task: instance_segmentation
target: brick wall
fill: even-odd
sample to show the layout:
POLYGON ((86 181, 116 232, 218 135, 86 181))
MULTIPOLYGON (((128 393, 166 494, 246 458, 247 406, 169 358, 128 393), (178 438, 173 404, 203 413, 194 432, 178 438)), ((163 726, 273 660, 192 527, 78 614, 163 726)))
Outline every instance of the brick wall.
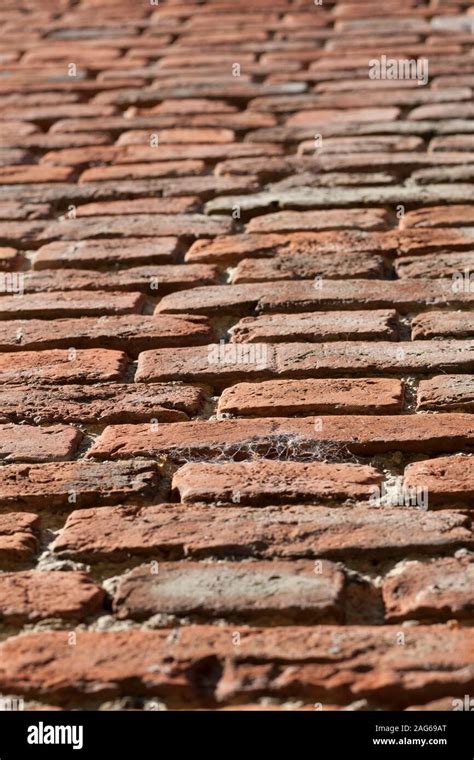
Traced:
POLYGON ((452 709, 454 700, 474 693, 474 537, 471 520, 474 494, 474 105, 473 8, 467 0, 322 0, 205 0, 39 0, 7 1, 0 14, 0 695, 32 708, 145 709, 452 709))

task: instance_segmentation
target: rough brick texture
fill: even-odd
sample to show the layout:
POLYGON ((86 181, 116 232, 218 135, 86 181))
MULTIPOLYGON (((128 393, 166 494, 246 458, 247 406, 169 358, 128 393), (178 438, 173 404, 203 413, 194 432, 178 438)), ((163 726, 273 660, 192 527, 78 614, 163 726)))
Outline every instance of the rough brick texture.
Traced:
POLYGON ((164 709, 312 710, 320 701, 326 710, 451 710, 453 699, 474 693, 473 519, 474 484, 474 173, 472 20, 470 0, 326 0, 321 4, 299 0, 159 0, 23 0, 0 11, 0 674, 0 694, 24 697, 32 709, 98 710, 157 706, 164 709), (405 70, 395 79, 371 74, 373 59, 429 61, 426 82, 405 70))

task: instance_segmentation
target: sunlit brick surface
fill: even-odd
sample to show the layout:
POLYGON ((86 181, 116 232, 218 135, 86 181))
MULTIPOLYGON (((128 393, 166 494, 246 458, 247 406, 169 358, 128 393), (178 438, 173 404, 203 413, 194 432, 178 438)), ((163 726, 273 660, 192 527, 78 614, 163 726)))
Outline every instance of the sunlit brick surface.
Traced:
POLYGON ((37 709, 376 710, 451 709, 474 690, 474 272, 474 9, 467 0, 239 0, 5 0, 0 18, 0 692, 37 709))

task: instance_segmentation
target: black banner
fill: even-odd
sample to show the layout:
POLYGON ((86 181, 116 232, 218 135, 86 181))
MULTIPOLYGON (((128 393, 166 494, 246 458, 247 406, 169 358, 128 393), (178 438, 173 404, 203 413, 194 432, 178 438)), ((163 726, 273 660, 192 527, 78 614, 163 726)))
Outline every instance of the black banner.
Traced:
POLYGON ((343 752, 359 752, 362 757, 379 758, 410 757, 424 759, 449 758, 455 760, 470 760, 474 759, 473 714, 466 710, 447 712, 325 712, 315 711, 207 711, 48 712, 0 712, 0 760, 15 760, 25 757, 92 758, 103 752, 114 758, 160 757, 172 753, 179 757, 184 752, 204 754, 221 758, 237 752, 268 758, 269 751, 282 752, 283 747, 292 747, 292 751, 304 752, 315 758, 343 752))

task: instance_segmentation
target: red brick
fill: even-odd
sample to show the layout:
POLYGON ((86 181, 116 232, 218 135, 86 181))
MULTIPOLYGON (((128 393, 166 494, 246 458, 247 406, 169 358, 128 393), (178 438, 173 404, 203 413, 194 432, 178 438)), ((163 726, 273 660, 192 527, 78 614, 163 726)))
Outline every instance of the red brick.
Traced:
POLYGON ((69 167, 51 167, 43 166, 29 165, 27 166, 6 166, 0 167, 0 181, 4 184, 38 183, 57 182, 65 182, 74 177, 74 170, 69 167))
POLYGON ((464 152, 454 153, 445 152, 428 154, 415 151, 404 153, 360 153, 325 156, 323 152, 314 159, 314 169, 323 171, 354 170, 380 170, 391 169, 404 170, 435 166, 448 166, 467 163, 472 158, 472 154, 468 154, 464 152))
POLYGON ((280 255, 270 259, 266 258, 244 259, 240 261, 231 279, 232 284, 238 284, 246 282, 262 282, 293 279, 308 279, 316 277, 341 280, 346 279, 384 278, 384 262, 382 257, 369 253, 360 252, 357 256, 348 256, 344 254, 322 253, 309 254, 299 253, 296 257, 292 255, 280 255))
POLYGON ((158 420, 162 422, 175 422, 188 419, 199 411, 204 401, 203 392, 199 388, 174 384, 149 384, 145 387, 140 385, 108 383, 104 385, 85 387, 81 385, 55 385, 54 388, 23 386, 19 385, 0 387, 0 420, 7 422, 71 422, 85 424, 105 424, 147 422, 158 420))
POLYGON ((43 220, 25 221, 0 221, 0 240, 11 243, 16 247, 25 247, 25 242, 41 240, 48 222, 43 220))
POLYGON ((412 552, 431 553, 435 550, 449 551, 461 547, 473 547, 474 541, 469 518, 462 512, 450 511, 424 512, 412 509, 388 508, 383 509, 342 507, 338 509, 309 505, 251 508, 242 509, 237 506, 219 510, 211 506, 161 505, 148 507, 107 507, 75 511, 68 518, 53 547, 58 557, 90 562, 127 560, 130 556, 168 559, 216 557, 303 558, 327 557, 347 560, 352 557, 383 559, 388 556, 406 555, 412 552))
POLYGON ((177 215, 169 214, 158 215, 152 214, 137 214, 132 216, 117 217, 113 216, 86 217, 73 220, 58 221, 50 223, 45 229, 42 235, 43 240, 51 240, 56 239, 81 241, 85 238, 101 237, 106 234, 111 237, 115 236, 128 238, 153 235, 162 236, 185 235, 196 237, 230 233, 232 226, 232 219, 220 217, 214 217, 198 214, 182 214, 177 215))
POLYGON ((408 312, 426 305, 453 307, 474 302, 474 294, 467 289, 455 291, 450 280, 437 280, 425 282, 396 280, 390 282, 390 289, 385 281, 369 280, 325 280, 318 282, 305 280, 298 282, 288 280, 281 281, 277 289, 274 283, 251 283, 243 285, 220 285, 192 289, 183 294, 175 293, 165 297, 158 306, 158 313, 189 313, 208 314, 237 311, 243 312, 262 311, 310 311, 325 308, 344 308, 361 307, 371 309, 395 308, 402 312, 408 312))
POLYGON ((80 431, 71 426, 57 425, 46 427, 39 427, 27 425, 0 424, 0 459, 6 462, 33 462, 64 461, 72 458, 76 451, 82 438, 80 431))
POLYGON ((25 274, 22 283, 23 289, 25 293, 38 292, 47 293, 56 291, 65 292, 69 291, 98 290, 103 292, 140 291, 154 297, 178 290, 199 286, 216 283, 218 279, 218 272, 215 266, 198 264, 192 265, 181 265, 177 264, 172 266, 158 265, 128 268, 117 272, 72 271, 69 269, 43 270, 25 274))
POLYGON ((184 128, 166 129, 157 130, 159 145, 157 148, 158 152, 161 144, 186 143, 232 143, 235 137, 234 133, 231 129, 207 128, 184 128))
MULTIPOLYGON (((429 150, 434 152, 443 151, 460 151, 465 150, 469 152, 474 152, 474 135, 465 134, 454 134, 456 135, 451 135, 436 137, 431 140, 429 144, 429 150)), ((470 76, 471 83, 474 83, 474 77, 470 76)))
MULTIPOLYGON (((209 161, 227 159, 268 158, 281 155, 283 149, 280 145, 273 143, 195 143, 160 145, 157 153, 157 148, 150 147, 150 130, 131 130, 122 134, 117 143, 114 155, 114 161, 118 164, 123 164, 161 160, 166 161, 182 159, 198 159, 209 161)), ((252 127, 257 115, 259 122, 262 115, 254 113, 247 116, 248 125, 242 123, 237 126, 252 127)), ((71 164, 66 162, 66 155, 61 163, 71 164)), ((237 119, 237 115, 231 118, 233 122, 237 119)), ((76 159, 80 159, 79 152, 76 159)), ((253 174, 247 170, 247 174, 253 174)))
POLYGON ((10 513, 0 515, 0 558, 4 564, 17 564, 30 560, 37 550, 38 546, 38 537, 39 519, 37 515, 27 513, 15 512, 8 512, 10 513))
POLYGON ((313 453, 322 458, 331 454, 349 452, 364 454, 376 454, 391 451, 414 452, 450 452, 474 447, 474 423, 470 414, 444 414, 442 428, 434 415, 411 415, 407 425, 407 416, 328 416, 315 418, 267 418, 255 420, 204 420, 176 423, 164 423, 151 430, 149 425, 123 425, 107 426, 87 454, 98 459, 122 459, 137 456, 164 456, 170 459, 185 460, 190 458, 197 459, 227 455, 258 453, 273 458, 307 458, 313 453))
MULTIPOLYGON (((378 153, 390 150, 404 152, 421 148, 423 150, 424 144, 421 138, 414 136, 384 135, 369 135, 361 137, 354 136, 344 137, 333 137, 323 138, 322 148, 324 155, 365 152, 372 153, 378 153)), ((298 149, 298 153, 315 155, 315 141, 313 139, 301 142, 298 149)), ((336 86, 337 85, 342 86, 345 82, 330 83, 326 82, 321 87, 331 85, 336 86)))
MULTIPOLYGON (((27 123, 20 120, 9 120, 7 121, 2 119, 0 123, 0 135, 8 139, 10 136, 14 136, 17 140, 20 137, 24 137, 39 132, 39 129, 36 125, 27 123)), ((23 139, 20 143, 23 144, 23 139)))
POLYGON ((49 202, 56 203, 60 201, 70 203, 101 200, 116 200, 141 197, 150 194, 160 194, 164 197, 197 194, 204 198, 210 198, 217 194, 224 195, 230 193, 249 192, 257 190, 256 177, 217 177, 213 175, 180 178, 158 178, 124 181, 72 184, 74 183, 43 183, 39 185, 24 184, 0 188, 0 197, 7 197, 8 189, 8 200, 30 203, 39 202, 49 202))
POLYGON ((2 208, 0 211, 0 216, 2 219, 13 220, 33 220, 47 218, 52 210, 51 205, 46 203, 42 204, 23 204, 15 202, 6 202, 2 204, 2 208))
POLYGON ((0 383, 57 383, 78 382, 87 383, 115 381, 122 379, 126 371, 128 363, 128 357, 121 351, 95 349, 85 350, 70 350, 54 350, 38 352, 32 351, 18 352, 14 354, 8 353, 0 353, 0 383))
POLYGON ((467 338, 474 336, 474 313, 466 311, 451 312, 447 311, 435 311, 433 312, 427 312, 414 316, 412 323, 412 339, 418 339, 442 337, 467 338))
POLYGON ((243 619, 274 624, 287 622, 316 623, 341 622, 343 611, 344 574, 332 563, 323 561, 318 569, 310 561, 280 562, 259 561, 255 562, 185 563, 160 563, 157 574, 152 573, 150 566, 145 565, 135 569, 121 579, 114 597, 114 608, 119 618, 145 619, 155 614, 162 613, 180 616, 191 615, 206 618, 224 617, 228 619, 243 619))
POLYGON ((296 265, 297 257, 350 253, 359 253, 363 255, 370 251, 375 254, 380 252, 395 253, 397 249, 397 240, 393 233, 385 233, 354 231, 339 231, 312 233, 298 232, 291 235, 275 234, 246 234, 231 236, 221 236, 215 239, 195 241, 185 256, 187 262, 214 263, 234 265, 242 259, 278 256, 294 260, 296 265))
MULTIPOLYGON (((218 412, 243 416, 288 416, 292 414, 366 414, 395 413, 401 411, 403 396, 403 386, 399 380, 367 378, 357 380, 343 378, 319 380, 279 380, 256 383, 241 383, 225 389, 218 400, 218 412)), ((2 408, 0 395, 0 414, 2 408)))
POLYGON ((345 229, 382 230, 387 229, 390 216, 384 209, 348 209, 346 210, 308 211, 299 212, 295 211, 284 211, 257 217, 251 220, 246 227, 246 232, 266 233, 298 231, 302 230, 345 229))
POLYGON ((213 337, 213 332, 206 317, 192 316, 156 316, 128 314, 116 316, 84 317, 73 319, 42 320, 37 319, 0 321, 0 351, 27 351, 59 348, 66 349, 72 347, 85 349, 100 348, 124 351, 132 357, 136 356, 142 351, 150 349, 171 346, 207 344, 213 337))
POLYGON ((187 503, 197 502, 225 504, 239 503, 245 506, 262 506, 268 504, 322 501, 339 502, 370 499, 374 492, 373 486, 380 485, 383 476, 372 467, 349 464, 330 464, 318 462, 307 463, 303 462, 260 460, 255 462, 189 463, 180 468, 173 476, 172 487, 178 491, 182 502, 187 503))
POLYGON ((396 339, 398 332, 398 314, 392 310, 381 310, 377 311, 317 312, 302 314, 272 314, 255 317, 245 317, 229 330, 231 342, 242 343, 304 341, 312 342, 345 340, 349 338, 359 340, 387 340, 396 339))
POLYGON ((383 582, 383 593, 387 619, 391 622, 412 619, 430 622, 438 622, 449 619, 461 619, 471 617, 474 611, 474 604, 472 596, 472 588, 474 581, 474 563, 468 559, 458 559, 448 557, 425 562, 410 561, 394 569, 383 582))
MULTIPOLYGON (((400 112, 398 108, 392 107, 385 108, 359 108, 345 109, 344 111, 327 109, 311 110, 307 110, 296 113, 286 119, 286 126, 297 127, 302 127, 307 126, 311 127, 328 122, 330 123, 336 121, 371 122, 378 121, 383 122, 396 120, 400 112)), ((259 99, 253 102, 254 107, 271 105, 267 100, 259 99)))
POLYGON ((423 410, 450 411, 465 411, 470 412, 474 411, 474 375, 452 375, 446 374, 435 376, 427 380, 421 380, 418 387, 417 400, 417 410, 423 410))
POLYGON ((190 704, 203 703, 212 704, 264 696, 321 699, 342 702, 368 697, 380 704, 390 703, 400 707, 441 696, 448 689, 461 696, 471 688, 472 678, 469 667, 473 636, 470 629, 447 630, 443 627, 418 627, 406 634, 405 646, 397 646, 397 631, 392 627, 354 627, 344 630, 337 626, 324 626, 317 630, 306 627, 281 627, 241 630, 239 647, 233 645, 232 628, 209 626, 191 626, 183 629, 170 641, 170 630, 159 631, 79 632, 77 646, 70 646, 67 632, 45 632, 12 638, 1 645, 0 686, 5 694, 14 689, 16 693, 67 699, 93 695, 103 699, 127 694, 132 682, 134 694, 162 696, 190 704), (217 675, 211 681, 202 663, 216 662, 217 675), (342 664, 344 679, 338 672, 342 664))
POLYGON ((22 295, 4 296, 0 298, 0 319, 23 318, 49 318, 127 314, 140 312, 144 302, 144 296, 140 293, 113 293, 96 291, 92 292, 80 291, 69 291, 67 292, 55 292, 50 294, 36 293, 22 295))
POLYGON ((71 462, 32 464, 4 465, 0 470, 0 503, 2 507, 20 506, 26 509, 63 509, 123 503, 152 496, 158 492, 159 480, 155 466, 148 461, 136 459, 132 461, 101 463, 82 460, 71 462))
POLYGON ((474 225, 474 207, 469 205, 449 205, 415 209, 404 214, 400 221, 400 229, 415 228, 424 228, 474 225))
POLYGON ((147 214, 181 214, 187 212, 199 211, 201 204, 198 196, 184 196, 176 198, 147 198, 124 201, 117 201, 86 204, 79 206, 76 211, 77 217, 89 216, 147 214))
POLYGON ((234 382, 280 378, 330 377, 345 372, 365 376, 371 373, 406 372, 424 373, 441 369, 467 371, 472 368, 473 341, 390 342, 362 341, 353 340, 322 343, 295 342, 291 343, 245 343, 213 344, 208 346, 153 350, 140 353, 136 378, 137 382, 171 381, 200 382, 219 388, 234 382))
POLYGON ((67 267, 80 268, 94 268, 110 265, 121 265, 160 264, 171 263, 175 262, 178 240, 174 237, 164 237, 156 238, 148 237, 146 238, 119 238, 95 241, 91 240, 70 243, 59 241, 42 246, 36 253, 33 260, 33 269, 54 269, 67 267))
POLYGON ((436 459, 418 462, 408 465, 405 471, 404 484, 409 487, 421 487, 427 489, 430 504, 442 506, 453 504, 466 503, 470 505, 474 496, 474 458, 459 455, 455 456, 440 457, 436 459))
POLYGON ((51 618, 58 618, 66 620, 82 620, 99 611, 102 606, 105 595, 101 588, 91 581, 85 572, 48 572, 24 571, 1 573, 0 578, 0 618, 2 622, 11 625, 35 622, 51 618))
POLYGON ((474 113, 474 105, 471 103, 458 102, 458 103, 433 104, 421 106, 412 110, 407 116, 408 119, 419 120, 454 119, 469 119, 473 117, 474 113))
POLYGON ((310 169, 312 166, 312 161, 302 157, 291 157, 287 158, 280 156, 275 157, 257 156, 250 158, 238 158, 223 160, 214 167, 214 172, 217 176, 236 175, 253 175, 257 177, 262 184, 291 174, 296 170, 310 169))
MULTIPOLYGON (((206 204, 206 213, 231 214, 236 205, 240 207, 242 213, 260 213, 265 210, 292 208, 309 209, 341 207, 391 205, 395 207, 401 204, 422 204, 435 205, 442 202, 457 203, 466 203, 472 199, 468 183, 472 176, 473 171, 470 165, 460 166, 466 163, 466 154, 460 153, 457 162, 459 166, 443 166, 415 171, 412 175, 413 182, 408 185, 396 185, 385 187, 327 187, 323 184, 318 187, 318 177, 316 177, 316 186, 301 184, 301 178, 293 188, 288 180, 251 195, 230 195, 230 197, 217 197, 206 204), (431 187, 422 187, 417 185, 431 184, 431 187)), ((341 169, 348 174, 348 158, 338 161, 333 157, 328 157, 323 165, 317 165, 315 169, 332 172, 341 169)), ((374 172, 376 158, 370 154, 362 154, 353 165, 359 173, 362 169, 374 172)), ((449 238, 456 240, 463 237, 454 230, 449 230, 449 238)), ((409 153, 405 171, 412 166, 414 153, 409 153)), ((378 171, 385 169, 382 156, 378 171)), ((398 165, 394 159, 387 159, 392 161, 394 170, 398 165)), ((440 242, 435 240, 436 247, 440 247, 440 242)), ((472 232, 470 236, 472 246, 472 232)))
POLYGON ((82 166, 94 162, 102 163, 113 160, 116 156, 118 152, 118 148, 114 145, 103 145, 99 142, 90 146, 86 146, 78 148, 68 148, 61 150, 52 150, 44 155, 40 161, 40 165, 65 166, 82 166))
POLYGON ((201 161, 188 161, 165 161, 152 163, 134 164, 124 164, 113 166, 104 166, 87 169, 80 175, 79 182, 118 180, 131 180, 143 178, 159 177, 188 176, 195 174, 202 174, 205 164, 201 161))
MULTIPOLYGON (((232 113, 236 111, 236 107, 223 100, 219 101, 217 100, 193 98, 192 99, 172 100, 167 100, 163 101, 151 110, 155 113, 167 113, 179 114, 199 113, 197 114, 208 113, 214 114, 223 113, 232 113)), ((173 66, 168 55, 160 60, 160 69, 165 69, 173 66)), ((182 66, 188 65, 194 66, 193 56, 190 54, 188 58, 179 59, 182 66)), ((253 54, 243 54, 243 60, 248 61, 254 60, 253 54)), ((211 62, 213 54, 209 54, 211 62)))
MULTIPOLYGON (((395 270, 399 279, 417 279, 422 278, 426 279, 451 278, 450 284, 454 291, 456 288, 456 281, 452 279, 454 275, 464 277, 466 272, 470 272, 474 265, 474 252, 452 252, 450 251, 445 253, 439 252, 432 254, 426 254, 422 256, 404 256, 395 262, 395 270)), ((469 287, 469 281, 467 281, 467 287, 469 287)))
MULTIPOLYGON (((92 146, 102 146, 107 145, 111 142, 111 138, 107 133, 90 131, 82 132, 78 131, 74 133, 35 133, 25 136, 19 136, 18 132, 3 136, 2 139, 6 145, 20 145, 30 149, 51 150, 71 149, 92 146)), ((74 165, 66 162, 67 166, 74 165)), ((69 87, 71 83, 66 83, 69 87)), ((0 124, 0 134, 1 132, 1 122, 0 124)))

